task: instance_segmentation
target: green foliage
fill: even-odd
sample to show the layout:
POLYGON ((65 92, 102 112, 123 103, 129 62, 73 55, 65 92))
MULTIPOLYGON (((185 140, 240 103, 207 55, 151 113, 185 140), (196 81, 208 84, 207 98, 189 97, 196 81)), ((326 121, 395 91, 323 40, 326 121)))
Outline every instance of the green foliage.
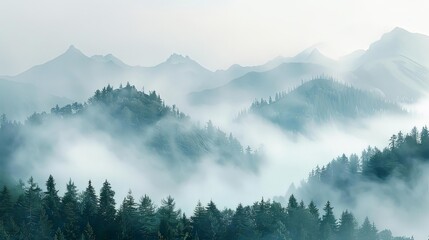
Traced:
POLYGON ((336 82, 332 79, 320 78, 316 78, 303 84, 290 92, 284 92, 276 94, 275 99, 255 101, 251 106, 249 112, 254 113, 267 119, 279 125, 286 130, 301 132, 305 132, 307 125, 313 123, 318 124, 332 120, 346 121, 369 116, 384 112, 402 113, 404 111, 397 105, 387 101, 375 94, 336 82))
POLYGON ((115 231, 116 226, 115 221, 116 213, 115 204, 115 198, 114 200, 115 193, 112 189, 110 183, 106 180, 103 185, 100 191, 99 205, 99 209, 97 215, 97 223, 95 226, 97 235, 101 239, 108 239, 115 231))
MULTIPOLYGON (((310 173, 307 181, 299 191, 318 201, 323 194, 321 189, 331 188, 339 193, 343 200, 350 201, 354 201, 356 195, 362 194, 360 186, 369 183, 385 183, 393 179, 398 180, 410 188, 413 188, 421 175, 421 165, 429 163, 429 149, 427 128, 423 127, 420 134, 415 127, 410 133, 404 135, 401 131, 390 138, 388 146, 382 150, 369 147, 363 150, 360 159, 355 153, 348 157, 343 154, 321 168, 317 167, 310 173)), ((394 198, 397 192, 393 192, 384 191, 385 194, 391 194, 394 198)))
POLYGON ((261 240, 317 240, 324 239, 369 240, 373 239, 388 240, 411 240, 407 238, 394 238, 388 229, 378 233, 377 228, 366 219, 358 230, 356 221, 351 212, 344 211, 337 224, 330 201, 325 204, 323 217, 319 220, 319 210, 313 201, 307 207, 303 201, 299 202, 292 194, 289 199, 288 207, 283 207, 280 203, 264 199, 249 206, 239 204, 235 210, 227 209, 220 211, 212 200, 206 206, 199 202, 195 208, 193 215, 189 219, 177 209, 174 199, 170 196, 162 200, 160 207, 155 206, 149 196, 144 195, 137 204, 131 192, 125 197, 117 212, 114 207, 114 192, 109 183, 105 181, 100 191, 100 197, 96 194, 90 182, 80 199, 78 196, 76 187, 70 179, 63 197, 58 196, 54 180, 51 175, 47 182, 47 191, 44 195, 32 178, 24 186, 24 190, 16 199, 10 198, 7 188, 3 188, 0 197, 0 219, 7 219, 0 221, 0 240, 21 239, 51 239, 62 240, 67 239, 102 240, 106 239, 131 240, 148 239, 152 240, 161 239, 183 239, 234 240, 238 239, 261 240), (48 211, 52 206, 46 198, 50 195, 60 199, 59 208, 59 222, 52 222, 49 218, 48 211), (96 218, 88 217, 92 211, 83 211, 85 204, 91 208, 96 206, 88 203, 98 198, 96 218), (55 224, 60 226, 54 231, 55 224))
MULTIPOLYGON (((14 153, 28 142, 32 145, 34 140, 32 136, 36 130, 48 128, 56 124, 70 126, 79 123, 77 128, 82 127, 84 132, 89 134, 93 131, 97 132, 101 131, 124 144, 131 144, 137 149, 144 149, 145 154, 153 155, 175 170, 176 175, 183 174, 197 162, 208 156, 219 164, 232 164, 251 171, 256 171, 260 160, 260 154, 256 151, 249 151, 245 153, 241 144, 235 137, 220 130, 209 121, 206 126, 202 127, 192 122, 188 116, 178 110, 176 106, 167 106, 156 92, 145 93, 137 90, 134 86, 128 85, 126 87, 114 89, 110 86, 105 87, 101 90, 97 90, 87 103, 74 103, 62 107, 58 106, 53 107, 50 113, 33 113, 24 124, 9 121, 4 114, 0 120, 0 184, 6 183, 9 164, 13 162, 14 153)), ((53 144, 51 139, 42 139, 36 143, 38 148, 50 150, 53 144)), ((43 150, 39 157, 43 159, 43 150)), ((54 217, 48 212, 49 218, 54 217)))

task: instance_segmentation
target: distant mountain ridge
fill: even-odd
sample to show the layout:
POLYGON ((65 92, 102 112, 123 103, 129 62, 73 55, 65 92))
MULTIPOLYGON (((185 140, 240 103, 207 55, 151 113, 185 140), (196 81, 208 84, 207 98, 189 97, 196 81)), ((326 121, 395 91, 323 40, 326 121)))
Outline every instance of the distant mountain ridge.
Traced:
MULTIPOLYGON (((208 104, 225 101, 231 104, 237 101, 244 101, 244 99, 265 97, 290 88, 289 82, 296 83, 298 79, 306 79, 322 75, 332 75, 344 81, 360 88, 378 92, 393 101, 414 101, 429 92, 429 56, 425 53, 429 52, 429 37, 421 34, 412 33, 400 28, 395 28, 390 32, 383 35, 379 40, 375 42, 366 50, 359 50, 345 56, 337 61, 327 58, 316 48, 308 48, 292 58, 278 57, 264 65, 251 67, 243 67, 236 65, 229 69, 232 72, 245 74, 232 80, 223 86, 190 94, 190 102, 198 104, 208 104), (270 71, 278 72, 278 68, 288 63, 315 64, 326 68, 318 71, 309 70, 291 76, 293 69, 283 72, 278 76, 274 76, 270 71), (245 78, 250 78, 259 75, 259 80, 263 84, 253 88, 243 84, 241 88, 232 87, 245 78), (234 93, 239 96, 244 96, 237 99, 234 93), (246 69, 251 72, 244 73, 246 69)), ((249 79, 248 85, 255 83, 249 79)))
POLYGON ((222 102, 231 104, 236 103, 251 103, 256 98, 268 97, 274 93, 285 89, 289 89, 297 86, 305 79, 307 79, 324 74, 328 75, 332 74, 332 70, 321 65, 310 63, 284 63, 273 69, 265 72, 250 72, 239 78, 234 79, 224 86, 190 94, 189 98, 192 103, 199 104, 210 104, 222 102))
POLYGON ((72 102, 70 99, 59 97, 52 95, 45 91, 40 90, 31 84, 21 83, 8 80, 0 79, 0 114, 4 114, 10 119, 17 120, 21 121, 26 119, 29 115, 35 112, 48 111, 52 106, 59 105, 64 105, 72 102))
POLYGON ((398 105, 388 102, 381 97, 372 93, 351 87, 327 78, 319 78, 304 83, 290 92, 277 94, 274 99, 257 101, 253 103, 249 110, 249 113, 262 117, 278 125, 284 129, 296 132, 306 132, 308 124, 315 124, 319 125, 331 121, 345 122, 372 116, 382 113, 394 113, 401 114, 405 113, 398 105))
POLYGON ((111 54, 88 56, 72 45, 61 55, 43 64, 35 66, 22 73, 15 76, 4 77, 4 79, 33 85, 39 90, 52 95, 78 101, 83 101, 93 94, 93 89, 100 88, 108 84, 115 86, 129 82, 134 85, 157 91, 162 94, 167 102, 175 103, 180 106, 188 106, 218 103, 231 105, 242 104, 250 104, 253 99, 272 95, 277 92, 286 90, 297 85, 300 81, 322 75, 333 76, 356 87, 378 92, 393 101, 414 101, 429 92, 429 56, 425 53, 429 52, 429 37, 422 34, 412 33, 400 28, 396 28, 390 32, 385 34, 366 50, 356 51, 336 61, 325 56, 316 47, 310 47, 292 57, 277 57, 261 65, 247 67, 236 64, 225 70, 210 71, 189 57, 178 54, 173 54, 165 61, 152 67, 130 66, 111 54))

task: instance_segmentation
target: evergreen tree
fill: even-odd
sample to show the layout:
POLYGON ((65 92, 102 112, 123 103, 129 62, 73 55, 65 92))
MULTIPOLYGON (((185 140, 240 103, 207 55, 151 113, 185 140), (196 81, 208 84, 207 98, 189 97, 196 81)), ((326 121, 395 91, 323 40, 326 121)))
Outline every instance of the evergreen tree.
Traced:
POLYGON ((81 236, 79 222, 80 221, 77 191, 76 187, 70 179, 66 186, 66 191, 62 199, 61 206, 61 216, 63 224, 63 232, 65 239, 77 239, 81 236))
POLYGON ((58 195, 58 190, 56 190, 54 178, 50 175, 46 183, 47 190, 44 194, 43 200, 42 201, 44 209, 46 213, 48 219, 53 225, 53 229, 57 229, 60 225, 60 205, 61 203, 60 198, 58 195))
POLYGON ((39 222, 36 234, 34 236, 35 239, 44 240, 51 240, 54 236, 52 229, 52 223, 49 219, 44 209, 41 209, 40 215, 39 218, 39 222))
POLYGON ((81 212, 82 216, 81 222, 81 226, 84 227, 89 223, 92 227, 96 225, 96 221, 98 210, 98 201, 97 196, 95 192, 95 190, 91 183, 91 181, 89 181, 86 189, 83 193, 81 212))
POLYGON ((13 205, 12 198, 8 188, 5 185, 0 193, 0 222, 2 222, 6 223, 11 220, 12 215, 13 205))
POLYGON ((222 215, 220 211, 218 209, 216 205, 213 201, 210 201, 206 207, 207 216, 208 220, 208 228, 207 232, 209 233, 209 239, 213 240, 222 239, 226 232, 226 227, 222 220, 222 215))
POLYGON ((142 239, 154 240, 157 239, 158 235, 158 227, 159 223, 156 214, 156 208, 153 203, 149 196, 145 195, 140 199, 140 203, 138 207, 138 211, 140 230, 142 239))
POLYGON ((183 213, 179 223, 179 239, 187 240, 188 239, 192 239, 192 224, 190 220, 186 217, 185 213, 183 213))
POLYGON ((197 236, 201 239, 211 239, 210 229, 208 215, 206 210, 202 205, 200 201, 199 201, 194 211, 194 215, 191 217, 191 221, 193 232, 193 236, 197 236))
POLYGON ((328 240, 335 239, 335 236, 337 228, 337 223, 335 217, 333 213, 333 206, 332 208, 329 201, 328 201, 325 206, 323 210, 324 210, 324 215, 322 216, 321 227, 321 239, 324 240, 328 240))
POLYGON ((178 234, 179 215, 180 216, 181 215, 181 211, 175 209, 175 204, 174 199, 170 196, 166 197, 168 198, 162 200, 161 205, 161 206, 158 210, 159 220, 160 218, 159 229, 159 237, 166 240, 171 240, 176 238, 178 234))
POLYGON ((242 204, 239 204, 232 219, 228 233, 228 239, 247 240, 251 240, 256 238, 255 225, 251 217, 250 213, 250 209, 247 207, 243 207, 242 204))
POLYGON ((23 238, 30 239, 34 236, 37 236, 37 233, 39 225, 39 219, 41 212, 42 208, 41 193, 42 192, 38 185, 35 183, 32 177, 28 181, 28 186, 25 187, 24 194, 22 198, 17 202, 18 207, 20 208, 18 221, 21 226, 20 231, 21 229, 21 234, 23 238))
POLYGON ((320 217, 319 210, 316 206, 313 201, 311 201, 307 208, 310 215, 309 219, 308 232, 308 239, 311 240, 317 240, 321 237, 319 236, 320 234, 319 230, 320 228, 320 217))
POLYGON ((374 225, 370 223, 369 219, 367 218, 366 217, 362 225, 359 229, 358 234, 358 239, 361 240, 377 240, 377 231, 374 225))
POLYGON ((116 213, 115 204, 115 198, 114 200, 115 193, 112 189, 110 183, 106 180, 103 185, 100 191, 99 208, 97 220, 97 225, 95 226, 96 232, 98 239, 108 239, 115 234, 116 229, 115 220, 116 213))
POLYGON ((343 212, 340 219, 340 223, 338 229, 338 238, 344 240, 355 240, 356 238, 356 221, 352 213, 346 211, 344 212, 343 212))
POLYGON ((96 240, 96 237, 92 228, 90 224, 88 222, 87 225, 85 227, 84 231, 83 231, 81 239, 84 240, 96 240))
POLYGON ((120 208, 118 212, 118 220, 119 224, 120 239, 129 240, 134 239, 138 239, 139 229, 138 218, 137 205, 134 200, 134 198, 130 190, 127 195, 124 199, 120 208))

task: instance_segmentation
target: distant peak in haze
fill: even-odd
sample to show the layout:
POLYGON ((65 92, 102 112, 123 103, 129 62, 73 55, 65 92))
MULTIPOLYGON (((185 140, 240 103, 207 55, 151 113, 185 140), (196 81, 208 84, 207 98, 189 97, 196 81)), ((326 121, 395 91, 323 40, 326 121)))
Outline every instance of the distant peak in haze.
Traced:
POLYGON ((91 59, 102 62, 112 62, 116 64, 117 65, 122 66, 126 66, 126 64, 121 60, 112 54, 108 54, 106 55, 93 55, 91 58, 91 59))
POLYGON ((85 55, 78 49, 73 45, 68 46, 70 47, 60 56, 75 57, 86 57, 86 55, 85 55))
POLYGON ((82 54, 82 52, 73 45, 70 45, 67 50, 66 53, 78 53, 82 54))
POLYGON ((392 31, 389 32, 392 34, 409 34, 412 33, 403 28, 399 27, 395 27, 392 31))
POLYGON ((174 53, 167 59, 166 63, 167 62, 171 64, 181 64, 190 62, 194 62, 193 61, 189 56, 184 56, 180 54, 174 53))

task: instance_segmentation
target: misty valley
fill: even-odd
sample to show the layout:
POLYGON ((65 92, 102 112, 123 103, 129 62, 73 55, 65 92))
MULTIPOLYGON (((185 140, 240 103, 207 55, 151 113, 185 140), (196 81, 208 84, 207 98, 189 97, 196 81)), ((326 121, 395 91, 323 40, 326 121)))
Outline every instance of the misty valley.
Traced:
POLYGON ((234 65, 224 70, 209 70, 187 56, 173 54, 165 61, 152 67, 130 66, 111 54, 88 56, 72 45, 61 55, 16 75, 0 77, 0 240, 43 239, 69 240, 82 239, 196 239, 325 240, 406 240, 427 238, 429 219, 429 131, 427 127, 429 114, 429 36, 395 28, 370 45, 368 49, 355 52, 335 60, 324 55, 315 47, 310 47, 292 57, 277 57, 261 65, 249 66, 234 65))

